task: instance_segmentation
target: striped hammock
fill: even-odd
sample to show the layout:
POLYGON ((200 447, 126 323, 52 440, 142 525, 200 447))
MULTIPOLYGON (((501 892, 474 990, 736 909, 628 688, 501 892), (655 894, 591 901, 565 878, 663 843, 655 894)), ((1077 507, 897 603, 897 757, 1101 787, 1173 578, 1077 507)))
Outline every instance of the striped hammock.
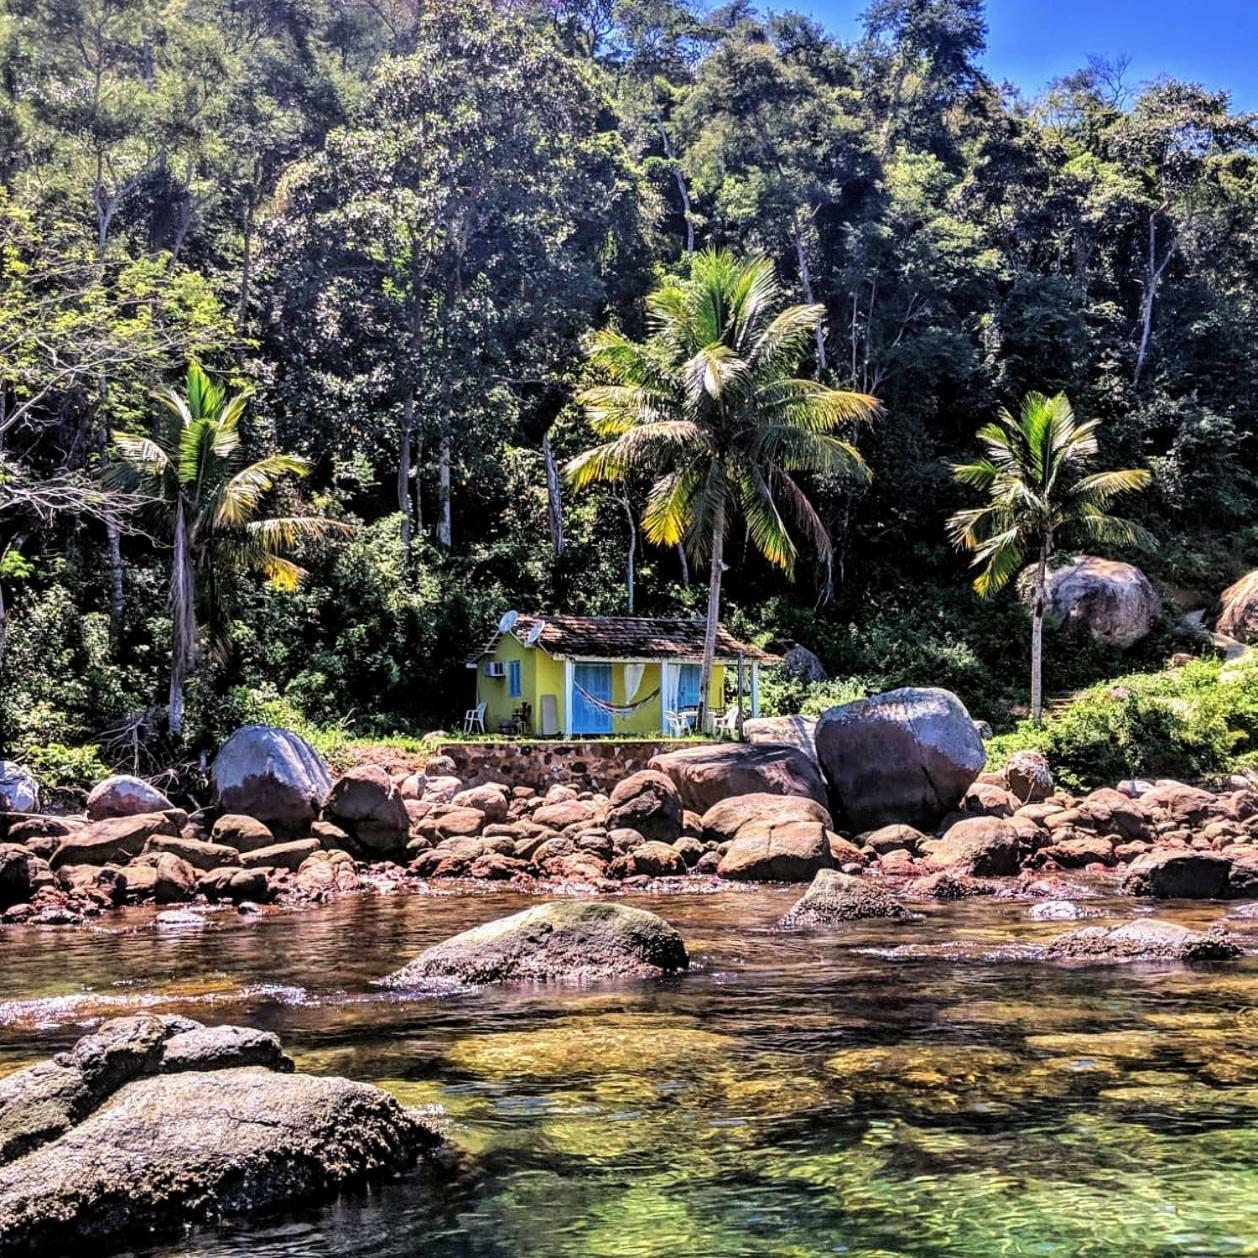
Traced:
POLYGON ((621 720, 626 720, 637 711, 649 704, 660 695, 660 688, 656 689, 642 699, 626 704, 612 704, 593 695, 581 685, 574 681, 574 687, 584 700, 597 710, 607 713, 621 720))

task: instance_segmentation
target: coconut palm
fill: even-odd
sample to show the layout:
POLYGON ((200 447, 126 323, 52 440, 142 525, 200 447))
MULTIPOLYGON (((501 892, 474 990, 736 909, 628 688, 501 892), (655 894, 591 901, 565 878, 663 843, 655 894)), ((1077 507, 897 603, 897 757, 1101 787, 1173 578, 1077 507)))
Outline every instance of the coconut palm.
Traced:
POLYGON ((305 574, 285 553, 302 537, 320 536, 345 527, 333 521, 309 516, 259 517, 264 496, 282 475, 304 476, 309 468, 303 459, 287 454, 276 454, 245 464, 238 427, 250 395, 246 390, 229 398, 195 361, 188 366, 185 392, 174 389, 154 396, 162 408, 150 436, 114 433, 114 457, 105 473, 112 484, 136 492, 169 533, 172 545, 169 594, 172 622, 172 653, 169 698, 169 725, 172 733, 182 733, 185 684, 198 655, 197 592, 201 578, 213 583, 222 571, 255 570, 279 588, 294 589, 305 574))
POLYGON ((872 396, 837 390, 796 374, 825 313, 820 305, 795 305, 779 310, 781 291, 767 258, 741 261, 725 250, 707 250, 692 257, 689 279, 664 281, 647 299, 651 335, 639 343, 612 329, 594 336, 588 350, 589 363, 599 382, 579 395, 594 430, 605 441, 569 462, 567 473, 578 487, 599 481, 621 482, 639 470, 652 479, 642 520, 646 539, 663 547, 683 544, 692 556, 711 565, 700 692, 700 729, 706 716, 719 613, 725 537, 734 517, 741 513, 753 544, 770 563, 792 575, 798 553, 784 517, 789 517, 825 558, 831 553, 829 536, 795 475, 802 472, 841 472, 867 478, 867 468, 855 447, 834 430, 872 416, 879 406, 872 396))
POLYGON ((1032 616, 1031 716, 1037 724, 1042 718, 1042 646, 1048 564, 1063 534, 1100 544, 1142 544, 1149 535, 1137 525, 1107 513, 1114 498, 1145 487, 1151 478, 1148 470, 1089 471, 1097 452, 1098 420, 1079 421, 1065 393, 1050 397, 1033 391, 1026 395, 1017 418, 1002 408, 997 421, 981 428, 976 435, 988 451, 985 457, 952 468, 957 481, 984 491, 988 501, 982 506, 959 511, 948 520, 949 535, 957 546, 972 552, 978 573, 973 585, 982 598, 993 597, 1030 561, 1030 596, 1032 616))

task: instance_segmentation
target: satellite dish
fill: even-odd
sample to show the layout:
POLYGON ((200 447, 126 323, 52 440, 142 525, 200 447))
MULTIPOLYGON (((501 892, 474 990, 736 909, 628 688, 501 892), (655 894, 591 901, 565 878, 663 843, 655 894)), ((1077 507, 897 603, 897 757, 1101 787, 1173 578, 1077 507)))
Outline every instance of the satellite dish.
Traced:
POLYGON ((534 646, 540 638, 544 627, 544 622, 539 622, 529 629, 525 639, 526 646, 534 646))
POLYGON ((504 634, 508 633, 512 630, 518 619, 518 613, 513 610, 508 610, 501 618, 498 624, 498 630, 500 634, 504 634))

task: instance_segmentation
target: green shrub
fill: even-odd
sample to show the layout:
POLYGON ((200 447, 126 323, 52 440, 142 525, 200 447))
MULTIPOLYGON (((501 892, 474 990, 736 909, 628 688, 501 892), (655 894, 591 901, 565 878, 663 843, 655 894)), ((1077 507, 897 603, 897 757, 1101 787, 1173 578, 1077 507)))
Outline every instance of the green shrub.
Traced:
POLYGON ((110 774, 111 770, 101 757, 99 745, 70 746, 59 743, 27 745, 20 751, 22 762, 36 776, 45 797, 66 792, 87 790, 110 774))
POLYGON ((999 768, 1014 751, 1030 747, 1046 755, 1060 783, 1073 790, 1087 790, 1130 777, 1206 778, 1229 771, 1243 757, 1258 752, 1258 658, 1238 661, 1196 660, 1183 667, 1154 674, 1133 674, 1088 690, 1061 712, 1048 717, 1040 728, 1024 721, 1012 732, 988 741, 988 767, 999 768))

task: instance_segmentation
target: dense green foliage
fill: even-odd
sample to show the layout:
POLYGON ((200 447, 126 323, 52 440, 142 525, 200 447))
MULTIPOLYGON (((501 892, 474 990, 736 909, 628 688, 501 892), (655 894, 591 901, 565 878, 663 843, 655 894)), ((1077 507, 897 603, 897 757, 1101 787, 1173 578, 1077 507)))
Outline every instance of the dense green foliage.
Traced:
MULTIPOLYGON (((157 403, 194 357, 230 390, 253 390, 239 433, 246 463, 284 453, 307 461, 311 475, 260 500, 263 517, 324 516, 353 526, 348 538, 301 538, 292 557, 310 574, 296 591, 275 590, 250 573, 222 573, 227 650, 205 652, 188 685, 183 755, 195 756, 240 715, 274 704, 293 718, 367 734, 444 725, 467 704, 464 656, 505 608, 624 612, 631 569, 638 611, 702 613, 707 575, 643 536, 646 483, 568 493, 558 468, 592 442, 576 396, 589 383, 582 345, 600 329, 643 338, 648 292, 687 273, 687 255, 713 245, 771 259, 789 299, 824 311, 800 374, 881 399, 884 413, 852 436, 872 474, 866 483, 834 468, 801 483, 834 549, 805 545, 789 582, 736 524, 726 544, 725 619, 760 642, 809 644, 837 677, 834 693, 906 681, 947 684, 1000 729, 1025 691, 1028 614, 1013 598, 986 606, 971 592, 943 522, 967 501, 948 465, 972 457, 975 428, 1031 389, 1068 392, 1080 417, 1102 421, 1098 467, 1149 467, 1154 484, 1130 509, 1158 543, 1138 560, 1165 588, 1192 587, 1203 602, 1257 558, 1258 449, 1258 138, 1224 93, 1180 81, 1133 85, 1095 63, 1030 102, 990 82, 979 66, 985 33, 981 0, 874 0, 859 40, 844 45, 801 16, 763 18, 743 2, 705 13, 686 0, 378 0, 359 6, 328 0, 0 0, 0 749, 70 767, 77 754, 123 763, 165 729, 170 655, 169 534, 100 491, 111 432, 151 433, 157 403)), ((1158 666, 1179 630, 1169 622, 1122 662, 1105 650, 1048 652, 1048 695, 1127 669, 1158 666)))

